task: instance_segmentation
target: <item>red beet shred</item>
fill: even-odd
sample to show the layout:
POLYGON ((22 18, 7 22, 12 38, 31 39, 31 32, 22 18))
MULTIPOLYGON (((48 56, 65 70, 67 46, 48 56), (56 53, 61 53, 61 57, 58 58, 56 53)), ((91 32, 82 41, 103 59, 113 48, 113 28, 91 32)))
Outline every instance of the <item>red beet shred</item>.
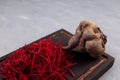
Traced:
POLYGON ((5 60, 1 62, 0 63, 0 76, 2 80, 67 80, 68 76, 68 72, 69 73, 73 76, 75 76, 75 75, 70 68, 70 67, 74 65, 73 58, 73 56, 69 54, 62 50, 62 45, 54 43, 51 39, 43 39, 39 41, 40 42, 30 44, 29 46, 25 46, 17 50, 9 57, 5 60))

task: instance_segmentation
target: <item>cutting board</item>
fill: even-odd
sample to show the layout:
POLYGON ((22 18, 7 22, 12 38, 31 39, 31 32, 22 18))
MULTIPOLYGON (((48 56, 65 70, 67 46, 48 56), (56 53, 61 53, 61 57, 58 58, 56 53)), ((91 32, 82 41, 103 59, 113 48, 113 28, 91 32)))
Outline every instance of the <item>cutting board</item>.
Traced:
MULTIPOLYGON (((113 57, 106 53, 103 54, 102 57, 101 57, 97 59, 95 59, 91 57, 90 56, 88 53, 83 53, 83 54, 76 52, 68 51, 69 54, 73 55, 73 54, 77 55, 74 59, 75 62, 77 62, 77 64, 71 67, 71 68, 75 74, 75 77, 72 77, 70 74, 68 80, 98 80, 99 78, 100 77, 108 70, 112 67, 113 64, 115 59, 113 57)), ((42 38, 53 38, 53 40, 55 43, 58 42, 62 44, 63 46, 67 45, 67 44, 69 40, 72 36, 73 35, 69 32, 63 29, 61 29, 57 31, 42 38)), ((3 61, 13 53, 13 52, 10 53, 0 58, 0 62, 3 61)), ((40 39, 35 41, 33 42, 38 42, 40 39)))

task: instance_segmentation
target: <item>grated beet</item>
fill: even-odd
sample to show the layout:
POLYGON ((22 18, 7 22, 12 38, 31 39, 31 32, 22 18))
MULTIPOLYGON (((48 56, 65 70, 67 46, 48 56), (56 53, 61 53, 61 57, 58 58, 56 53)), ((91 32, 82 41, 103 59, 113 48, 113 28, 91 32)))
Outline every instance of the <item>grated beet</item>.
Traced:
POLYGON ((69 68, 75 64, 72 59, 73 57, 73 56, 68 54, 64 51, 62 49, 62 45, 54 43, 51 39, 43 39, 39 41, 40 42, 30 44, 29 46, 25 46, 17 50, 9 57, 5 60, 0 63, 0 71, 1 79, 4 80, 67 80, 68 76, 68 72, 69 73, 74 77, 75 75, 73 71, 69 68))

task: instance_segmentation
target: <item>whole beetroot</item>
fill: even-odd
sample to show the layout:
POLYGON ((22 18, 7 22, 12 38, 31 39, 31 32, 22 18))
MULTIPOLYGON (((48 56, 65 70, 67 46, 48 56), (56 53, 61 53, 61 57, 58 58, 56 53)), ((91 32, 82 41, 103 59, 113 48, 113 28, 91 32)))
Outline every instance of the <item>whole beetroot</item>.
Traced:
POLYGON ((81 22, 77 28, 75 33, 71 38, 68 43, 68 45, 63 47, 64 50, 70 50, 80 52, 88 52, 93 58, 97 58, 101 56, 105 50, 105 45, 107 41, 107 38, 106 37, 97 25, 91 21, 85 20, 83 21, 81 21, 81 22))

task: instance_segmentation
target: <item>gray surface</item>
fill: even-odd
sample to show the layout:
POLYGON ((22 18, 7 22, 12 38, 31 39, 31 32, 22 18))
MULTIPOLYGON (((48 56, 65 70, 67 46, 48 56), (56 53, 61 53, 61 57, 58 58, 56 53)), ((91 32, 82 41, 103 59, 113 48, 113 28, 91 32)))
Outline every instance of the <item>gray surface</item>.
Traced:
POLYGON ((91 20, 98 24, 99 26, 102 30, 108 37, 108 41, 106 47, 106 52, 115 57, 116 59, 114 66, 99 79, 102 80, 119 80, 120 78, 120 67, 119 69, 120 63, 120 48, 120 24, 120 1, 118 0, 0 0, 0 56, 2 56, 26 44, 36 40, 43 36, 44 36, 57 30, 63 28, 73 33, 74 33, 75 29, 78 25, 81 20, 91 20))

